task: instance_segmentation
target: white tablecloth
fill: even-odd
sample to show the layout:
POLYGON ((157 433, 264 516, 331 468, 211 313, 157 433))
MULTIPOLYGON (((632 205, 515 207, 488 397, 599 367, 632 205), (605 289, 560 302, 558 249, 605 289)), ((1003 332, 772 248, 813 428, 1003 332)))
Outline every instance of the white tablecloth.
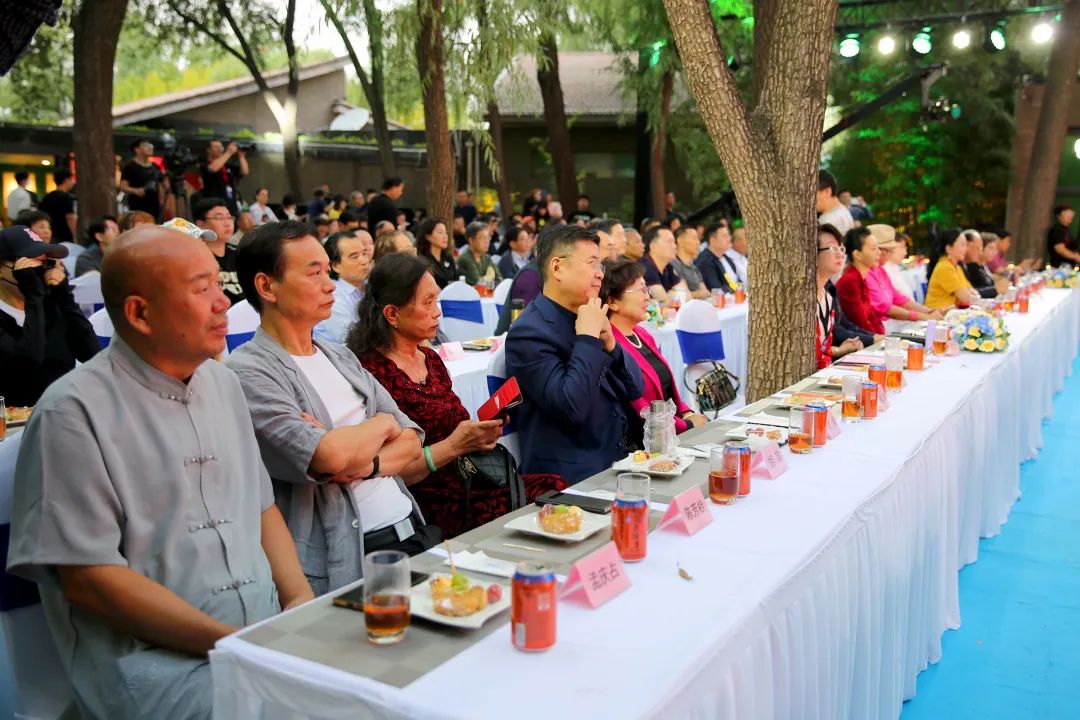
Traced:
POLYGON ((661 531, 650 535, 648 560, 626 567, 633 587, 597 611, 561 602, 558 645, 539 655, 515 651, 504 633, 495 633, 400 691, 372 680, 252 645, 235 636, 222 640, 212 654, 216 717, 352 718, 356 717, 567 718, 896 718, 903 699, 913 694, 917 672, 939 658, 941 632, 960 623, 956 574, 961 566, 976 559, 979 537, 997 534, 1018 494, 1019 464, 1041 446, 1040 424, 1071 366, 1080 338, 1080 292, 1045 290, 1026 316, 1010 315, 1013 344, 1008 352, 989 355, 962 354, 921 373, 909 373, 909 385, 878 420, 849 426, 825 448, 805 457, 788 455, 789 471, 776 481, 755 480, 752 494, 731 507, 713 508, 716 521, 693 538, 661 531), (695 576, 691 583, 678 578, 676 562, 695 576))

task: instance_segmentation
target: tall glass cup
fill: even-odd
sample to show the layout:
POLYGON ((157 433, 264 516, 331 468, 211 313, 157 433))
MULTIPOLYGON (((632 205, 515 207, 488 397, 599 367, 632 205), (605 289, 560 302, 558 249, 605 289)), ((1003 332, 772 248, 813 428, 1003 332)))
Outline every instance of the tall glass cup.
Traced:
POLYGON ((853 375, 845 375, 842 380, 842 420, 845 422, 859 422, 862 418, 862 382, 861 377, 853 375))
POLYGON ((402 640, 410 623, 410 562, 407 553, 395 550, 382 550, 366 554, 363 563, 364 614, 368 640, 375 644, 394 644, 402 640))
POLYGON ((6 420, 6 407, 4 397, 0 395, 0 443, 6 438, 6 429, 7 425, 6 420))
POLYGON ((713 448, 710 453, 709 493, 711 501, 716 504, 727 505, 734 503, 738 495, 741 467, 741 454, 738 447, 713 448))
POLYGON ((791 452, 797 454, 807 454, 812 450, 813 422, 813 413, 803 406, 791 407, 789 418, 789 435, 788 442, 791 452))
POLYGON ((623 560, 627 562, 635 562, 644 559, 647 553, 648 520, 650 489, 650 477, 643 473, 622 473, 618 475, 616 496, 612 509, 612 538, 623 560))
POLYGON ((890 392, 898 392, 902 389, 903 383, 903 365, 904 359, 902 354, 898 353, 886 353, 885 359, 886 369, 886 386, 890 392))

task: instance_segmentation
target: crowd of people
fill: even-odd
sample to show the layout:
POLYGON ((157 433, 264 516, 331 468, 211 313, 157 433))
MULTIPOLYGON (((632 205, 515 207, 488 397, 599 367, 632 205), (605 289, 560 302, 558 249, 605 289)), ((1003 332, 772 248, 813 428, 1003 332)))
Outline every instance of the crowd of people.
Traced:
MULTIPOLYGON (((246 208, 234 195, 203 195, 192 205, 193 226, 159 227, 161 205, 135 202, 122 216, 95 219, 77 244, 75 206, 61 197, 27 205, 0 235, 0 392, 12 404, 35 406, 21 443, 12 513, 9 571, 38 582, 49 623, 85 714, 101 717, 210 715, 208 651, 218 639, 240 627, 360 579, 364 554, 383 548, 418 553, 514 509, 506 488, 472 483, 462 469, 463 458, 495 451, 505 420, 474 421, 454 391, 449 371, 438 353, 441 289, 460 279, 473 286, 512 281, 497 332, 506 332, 505 372, 518 380, 524 401, 515 416, 525 502, 584 480, 643 445, 642 411, 658 399, 673 403, 677 433, 708 422, 682 397, 674 371, 645 325, 652 303, 669 304, 745 289, 752 269, 747 232, 724 219, 702 225, 675 211, 633 227, 593 213, 584 194, 568 219, 559 204, 536 190, 504 221, 478 211, 467 192, 457 194, 453 222, 408 215, 398 207, 405 183, 389 177, 379 193, 336 196, 321 186, 304 207, 292 200, 272 208, 265 187, 246 208), (63 262, 76 251, 74 274, 97 272, 113 335, 105 350, 74 297, 63 262), (228 309, 243 300, 259 315, 254 338, 225 355, 228 309)), ((890 320, 940 319, 946 309, 1000 293, 1008 285, 1008 232, 955 231, 942 234, 930 261, 925 305, 918 303, 902 266, 911 238, 873 219, 865 202, 845 201, 831 176, 820 174, 816 278, 818 367, 881 339, 890 320)), ((1048 238, 1050 257, 1080 261, 1069 230, 1073 210, 1062 207, 1048 238)), ((134 201, 161 192, 161 177, 131 171, 122 185, 134 201)), ((218 174, 239 151, 217 147, 209 172, 218 174)), ((70 174, 57 170, 57 192, 70 193, 70 174)), ((137 144, 134 164, 143 167, 148 150, 137 144)))

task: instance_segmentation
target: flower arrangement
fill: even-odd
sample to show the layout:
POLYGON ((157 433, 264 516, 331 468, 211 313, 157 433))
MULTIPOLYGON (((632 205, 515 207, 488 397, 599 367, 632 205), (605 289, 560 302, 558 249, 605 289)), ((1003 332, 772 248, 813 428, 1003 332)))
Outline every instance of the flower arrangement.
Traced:
POLYGON ((1060 267, 1049 271, 1047 282, 1047 286, 1053 288, 1076 288, 1080 283, 1077 268, 1073 267, 1060 267))
POLYGON ((952 328, 953 339, 964 350, 987 353, 1006 350, 1009 343, 1009 332, 1003 320, 981 310, 972 310, 954 315, 950 313, 949 321, 952 328))

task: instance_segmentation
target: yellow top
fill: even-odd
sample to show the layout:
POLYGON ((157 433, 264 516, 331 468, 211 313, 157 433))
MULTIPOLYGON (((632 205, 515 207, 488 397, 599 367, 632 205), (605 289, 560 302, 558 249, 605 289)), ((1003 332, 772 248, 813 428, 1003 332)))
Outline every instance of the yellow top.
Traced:
POLYGON ((971 286, 961 266, 952 262, 943 255, 936 264, 929 283, 925 301, 925 305, 932 309, 946 308, 955 305, 957 301, 955 294, 957 290, 971 286))

